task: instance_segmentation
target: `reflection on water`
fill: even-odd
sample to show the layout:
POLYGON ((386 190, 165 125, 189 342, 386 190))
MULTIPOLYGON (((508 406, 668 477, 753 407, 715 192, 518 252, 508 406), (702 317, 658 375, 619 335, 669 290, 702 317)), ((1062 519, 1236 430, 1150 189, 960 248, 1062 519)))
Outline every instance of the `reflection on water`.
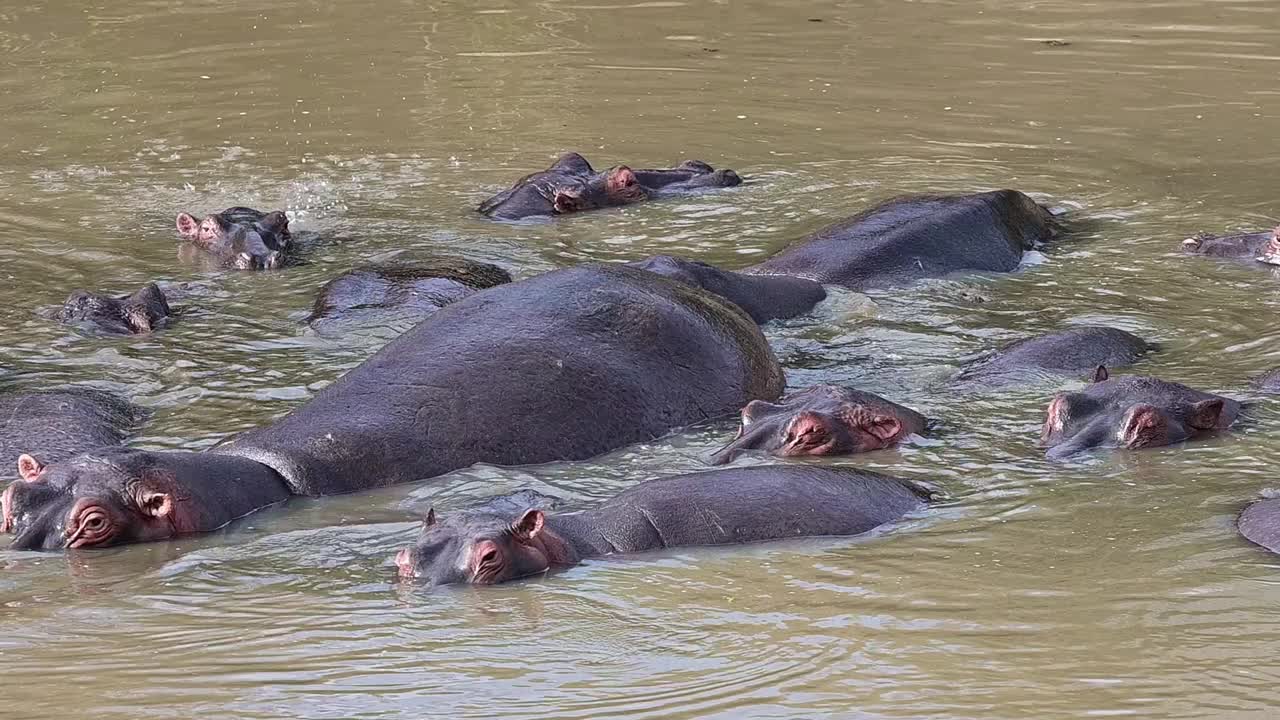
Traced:
POLYGON ((937 437, 843 462, 936 482, 949 493, 944 506, 881 537, 679 552, 596 562, 510 587, 429 591, 396 583, 389 559, 429 505, 448 511, 514 488, 531 487, 587 506, 647 477, 697 469, 734 428, 717 423, 586 463, 511 469, 479 466, 427 483, 270 509, 211 536, 93 553, 41 555, 0 550, 0 639, 6 704, 20 717, 614 717, 659 718, 1266 716, 1277 702, 1277 562, 1234 536, 1233 513, 1274 478, 1280 410, 1259 398, 1237 432, 1190 446, 1048 464, 1034 444, 1053 382, 973 395, 947 385, 960 363, 1003 342, 1074 323, 1110 323, 1161 343, 1140 371, 1246 398, 1247 377, 1280 363, 1280 287, 1275 270, 1180 256, 1177 242, 1195 232, 1274 226, 1280 9, 1268 2, 953 2, 364 4, 124 2, 105 6, 0 8, 0 146, 0 370, 42 387, 87 380, 128 393, 154 413, 138 444, 198 449, 285 412, 373 352, 397 327, 328 340, 300 325, 320 284, 361 262, 447 252, 496 263, 521 277, 573 263, 675 252, 735 268, 876 201, 902 192, 1020 188, 1067 212, 1072 231, 1013 277, 950 279, 866 295, 837 292, 812 315, 767 328, 793 388, 835 381, 883 394, 941 421, 937 437), (543 223, 491 224, 470 212, 479 200, 573 148, 596 163, 659 166, 694 156, 741 172, 743 187, 543 223), (301 266, 270 274, 214 272, 177 261, 172 216, 240 204, 287 209, 296 228, 315 235, 301 266), (163 334, 127 339, 80 335, 41 314, 76 288, 124 293, 152 280, 181 284, 180 318, 163 334))

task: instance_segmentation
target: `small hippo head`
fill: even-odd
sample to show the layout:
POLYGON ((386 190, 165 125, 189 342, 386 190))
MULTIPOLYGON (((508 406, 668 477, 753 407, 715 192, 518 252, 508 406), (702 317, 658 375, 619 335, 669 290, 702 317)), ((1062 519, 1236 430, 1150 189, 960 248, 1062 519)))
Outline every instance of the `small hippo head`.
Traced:
POLYGON ((742 409, 742 427, 735 440, 712 456, 711 464, 720 465, 730 462, 745 450, 760 449, 781 457, 855 454, 888 447, 915 433, 923 432, 928 421, 918 413, 873 394, 832 385, 820 385, 798 392, 785 398, 777 405, 755 399, 742 409))
POLYGON ((151 283, 131 295, 116 297, 76 290, 66 300, 59 314, 61 322, 91 325, 103 331, 121 334, 139 334, 151 332, 162 327, 171 313, 166 297, 157 285, 151 283))
POLYGON ((1040 442, 1050 458, 1061 458, 1096 447, 1113 447, 1136 449, 1174 444, 1201 434, 1230 426, 1239 414, 1240 404, 1234 400, 1198 391, 1179 384, 1148 377, 1133 376, 1110 378, 1105 368, 1099 367, 1095 374, 1094 382, 1081 392, 1058 393, 1049 404, 1040 442))
POLYGON ((583 156, 576 153, 567 153, 545 171, 529 175, 516 182, 511 188, 482 202, 478 208, 479 212, 494 218, 512 220, 535 216, 547 216, 568 214, 600 208, 629 204, 647 199, 649 194, 629 167, 618 166, 597 174, 583 156))
POLYGON ((281 211, 267 213, 244 207, 234 207, 198 220, 186 212, 177 214, 176 226, 181 237, 218 259, 226 267, 249 270, 275 269, 282 266, 291 241, 287 215, 281 211))
POLYGON ((468 583, 475 584, 495 584, 544 572, 551 566, 553 553, 546 543, 548 533, 544 532, 545 515, 540 509, 525 510, 514 522, 501 516, 487 513, 465 513, 438 522, 433 509, 427 513, 420 536, 413 547, 400 550, 394 557, 400 577, 422 579, 433 585, 468 583))

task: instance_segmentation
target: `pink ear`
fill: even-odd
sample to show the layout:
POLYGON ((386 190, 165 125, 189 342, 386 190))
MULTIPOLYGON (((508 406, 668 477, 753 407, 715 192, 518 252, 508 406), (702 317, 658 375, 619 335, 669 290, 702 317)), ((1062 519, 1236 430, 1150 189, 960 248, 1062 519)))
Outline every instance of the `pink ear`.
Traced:
POLYGON ((902 423, 895 416, 879 415, 870 418, 861 424, 861 429, 872 435, 886 445, 897 441, 903 429, 902 423))
POLYGON ((637 184, 638 180, 633 171, 628 166, 619 166, 609 170, 606 182, 606 187, 609 192, 619 191, 637 184))
POLYGON ((1047 442, 1053 434, 1063 431, 1066 421, 1069 417, 1069 396, 1061 393, 1054 397, 1047 409, 1045 422, 1042 432, 1041 442, 1047 442))
POLYGON ((1167 443, 1167 432, 1163 431, 1165 420, 1157 408, 1147 404, 1140 404, 1133 407, 1129 412, 1120 434, 1122 442, 1127 446, 1133 448, 1167 443))
POLYGON ((512 527, 516 536, 521 539, 526 540, 536 537, 542 530, 545 523, 545 515, 541 510, 535 509, 529 509, 514 523, 512 527))
POLYGON ((177 215, 176 220, 176 227, 178 232, 183 238, 194 239, 197 237, 199 230, 199 223, 194 217, 187 213, 183 212, 177 215))
POLYGON ((35 482, 47 467, 30 454, 23 454, 18 458, 17 465, 19 475, 24 481, 31 482, 35 482))

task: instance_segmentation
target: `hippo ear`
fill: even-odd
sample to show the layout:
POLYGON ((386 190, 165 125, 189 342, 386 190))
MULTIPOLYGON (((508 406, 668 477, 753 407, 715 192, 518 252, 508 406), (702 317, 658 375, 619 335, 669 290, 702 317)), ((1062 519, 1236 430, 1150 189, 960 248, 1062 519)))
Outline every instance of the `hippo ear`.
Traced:
POLYGON ((423 523, 424 529, 435 525, 437 521, 433 506, 431 507, 424 518, 423 523))
POLYGON ((1187 421, 1189 426, 1198 430, 1210 430, 1218 428, 1224 409, 1224 401, 1220 398, 1214 398, 1195 403, 1191 406, 1187 421))
POLYGON ((21 479, 28 482, 35 482, 47 466, 29 454, 21 454, 17 461, 17 465, 18 473, 21 479))
POLYGON ((903 430, 903 425, 898 418, 890 415, 876 415, 865 418, 860 424, 861 429, 875 437, 886 445, 893 443, 898 439, 903 430))
POLYGON ((632 170, 628 167, 624 165, 611 168, 608 172, 606 180, 606 190, 611 193, 627 190, 629 188, 638 185, 638 179, 632 170))
POLYGON ((136 495, 141 513, 157 518, 168 517, 174 512, 175 507, 174 498, 170 493, 154 489, 143 489, 136 495))
POLYGON ((1163 415, 1156 407, 1145 403, 1133 406, 1129 411, 1120 430, 1120 439, 1124 446, 1131 448, 1136 448, 1167 443, 1167 423, 1163 415))
POLYGON ((180 236, 186 239, 194 239, 198 236, 199 230, 199 222, 191 215, 182 211, 176 218, 176 227, 180 236))
POLYGON ((536 537, 543 529, 545 522, 545 515, 542 510, 534 509, 528 509, 512 526, 513 535, 518 539, 526 541, 536 537))
POLYGON ((1098 383, 1103 382, 1109 379, 1109 373, 1105 365, 1098 365, 1092 377, 1092 383, 1098 383))
POLYGON ((558 214, 566 214, 583 210, 585 209, 580 193, 576 191, 564 189, 557 189, 554 194, 552 203, 554 212, 558 214))
POLYGON ((1204 235, 1198 235, 1182 240, 1182 248, 1184 252, 1198 252, 1204 241, 1204 235))

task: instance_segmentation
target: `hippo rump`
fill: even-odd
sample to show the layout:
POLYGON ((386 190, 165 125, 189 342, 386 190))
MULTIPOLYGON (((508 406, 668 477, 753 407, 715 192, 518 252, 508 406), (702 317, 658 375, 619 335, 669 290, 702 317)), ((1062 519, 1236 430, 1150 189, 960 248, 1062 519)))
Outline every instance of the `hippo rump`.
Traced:
POLYGON ((19 459, 32 448, 39 448, 40 458, 46 462, 56 462, 94 448, 118 445, 126 439, 144 417, 144 412, 126 400, 103 390, 73 386, 55 390, 24 391, 14 388, 0 390, 0 481, 18 476, 12 471, 20 465, 19 459))
POLYGON ((530 217, 561 215, 594 209, 632 204, 659 196, 708 188, 731 187, 742 183, 739 177, 733 170, 716 170, 702 161, 689 160, 672 169, 638 170, 622 165, 600 172, 595 171, 584 157, 576 153, 566 153, 546 170, 525 176, 508 189, 483 201, 476 210, 488 217, 501 220, 517 220, 530 217))
POLYGON ((1280 264, 1280 226, 1272 230, 1268 231, 1217 236, 1202 233, 1182 241, 1182 249, 1184 253, 1208 257, 1253 260, 1274 264, 1280 264))
POLYGON ((768 259, 743 271, 750 274, 795 276, 860 291, 868 289, 904 285, 923 278, 939 277, 963 271, 1010 272, 1018 267, 1024 252, 1056 235, 1056 227, 1050 212, 1025 194, 1011 189, 967 195, 921 195, 896 198, 794 243, 768 259))
POLYGON ((246 207, 232 207, 197 220, 192 214, 181 212, 176 217, 176 227, 183 242, 179 252, 180 256, 221 267, 245 270, 264 270, 280 268, 284 265, 292 248, 292 236, 288 227, 289 219, 283 211, 265 212, 246 207))
POLYGON ((861 535, 925 507, 931 498, 929 489, 911 482, 856 469, 784 465, 708 471, 643 482, 589 511, 551 515, 535 507, 515 516, 472 511, 441 519, 429 511, 420 536, 413 547, 403 549, 394 557, 401 577, 420 579, 434 585, 461 583, 493 584, 547 572, 550 568, 574 565, 587 558, 681 547, 739 544, 800 537, 861 535))
POLYGON ((642 271, 615 266, 583 265, 492 288, 443 308, 279 420, 204 453, 127 450, 88 454, 58 463, 40 462, 38 450, 21 462, 24 477, 4 494, 3 513, 17 549, 92 547, 213 530, 244 514, 295 495, 322 496, 428 478, 478 463, 519 465, 588 458, 633 442, 651 440, 686 424, 728 416, 751 399, 775 399, 784 385, 783 374, 757 325, 738 307, 710 293, 642 271), (95 518, 91 532, 82 525, 86 517, 95 518))
POLYGON ((113 296, 81 290, 73 291, 60 310, 58 317, 62 322, 113 334, 142 334, 161 329, 166 326, 172 313, 165 294, 154 282, 129 295, 113 296))
POLYGON ((320 334, 329 334, 372 324, 393 324, 419 321, 439 309, 464 298, 479 290, 511 282, 511 277, 506 271, 494 265, 457 258, 442 257, 425 261, 388 263, 364 266, 346 272, 325 284, 318 293, 311 313, 304 321, 320 334))
POLYGON ((1268 497, 1250 504, 1237 516, 1237 526, 1239 533, 1249 541, 1266 549, 1273 553, 1280 553, 1280 498, 1268 497))
POLYGON ((1110 327, 1083 325, 1014 342, 1003 347, 990 356, 969 364, 956 378, 963 384, 987 387, 1004 385, 1020 381, 1036 375, 1066 376, 1078 378, 1095 375, 1099 367, 1123 367, 1133 364, 1155 347, 1131 333, 1110 327))
POLYGON ((1094 382, 1079 392, 1057 393, 1048 407, 1041 442, 1051 458, 1062 458, 1091 448, 1112 447, 1135 449, 1173 444, 1229 427, 1239 416, 1241 405, 1237 401, 1152 377, 1134 376, 1110 378, 1105 368, 1099 368, 1094 382))
POLYGON ((627 263, 627 265, 659 274, 719 295, 738 305, 758 323, 762 324, 771 320, 791 318, 808 312, 818 303, 826 298, 826 293, 820 283, 803 278, 782 276, 752 275, 723 270, 703 262, 666 255, 661 255, 627 263))
POLYGON ((872 451, 895 445, 914 434, 923 434, 930 422, 921 414, 871 393, 834 385, 818 385, 789 395, 777 403, 754 399, 741 410, 741 426, 735 439, 712 455, 711 462, 716 465, 726 464, 747 450, 762 450, 779 457, 822 456, 846 455, 872 451))

